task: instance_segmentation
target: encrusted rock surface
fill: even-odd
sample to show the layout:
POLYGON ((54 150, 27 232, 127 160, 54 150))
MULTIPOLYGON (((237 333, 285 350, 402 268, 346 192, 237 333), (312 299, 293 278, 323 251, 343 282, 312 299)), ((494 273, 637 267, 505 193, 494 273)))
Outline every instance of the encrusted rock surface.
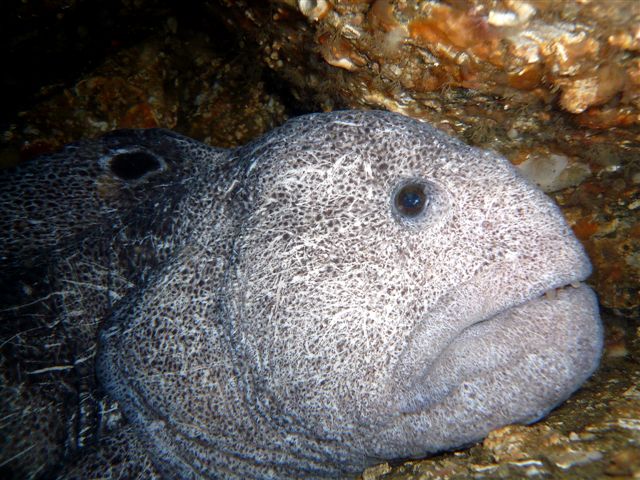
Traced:
POLYGON ((558 2, 542 0, 451 0, 447 1, 377 0, 272 0, 267 2, 247 0, 222 0, 229 8, 228 20, 235 28, 253 37, 261 47, 264 61, 291 81, 300 97, 313 96, 329 109, 337 103, 384 108, 416 116, 449 121, 456 130, 464 130, 478 117, 490 118, 496 109, 511 110, 538 104, 553 104, 574 115, 575 122, 592 127, 639 125, 640 121, 640 5, 632 0, 597 1, 593 0, 569 0, 558 2))
POLYGON ((300 96, 316 95, 315 99, 330 109, 336 103, 386 108, 413 116, 446 119, 466 123, 471 118, 464 108, 471 104, 489 109, 483 116, 500 107, 515 109, 532 104, 557 104, 562 110, 576 115, 576 122, 595 127, 624 126, 640 124, 640 4, 631 0, 569 0, 557 2, 542 0, 433 0, 420 2, 408 0, 272 0, 267 2, 247 0, 222 0, 229 8, 229 21, 255 39, 262 49, 264 61, 289 79, 300 96), (443 90, 460 89, 459 97, 443 95, 443 90))
POLYGON ((637 318, 640 305, 640 164, 619 164, 613 169, 604 168, 580 185, 557 192, 552 195, 561 207, 565 216, 576 234, 586 248, 595 267, 594 273, 589 280, 599 294, 601 304, 612 309, 615 313, 637 318))

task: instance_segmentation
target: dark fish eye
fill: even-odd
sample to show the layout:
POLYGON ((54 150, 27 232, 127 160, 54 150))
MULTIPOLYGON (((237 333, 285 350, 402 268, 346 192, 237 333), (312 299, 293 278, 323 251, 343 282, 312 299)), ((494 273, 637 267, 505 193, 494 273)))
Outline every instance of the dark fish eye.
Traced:
POLYGON ((135 180, 153 171, 160 169, 162 166, 161 162, 153 155, 144 151, 131 151, 116 154, 111 159, 109 165, 111 170, 115 175, 124 180, 135 180))
POLYGON ((399 186, 394 193, 393 202, 395 211, 401 216, 407 218, 414 218, 423 213, 428 202, 428 197, 426 187, 423 183, 416 181, 409 181, 399 186))

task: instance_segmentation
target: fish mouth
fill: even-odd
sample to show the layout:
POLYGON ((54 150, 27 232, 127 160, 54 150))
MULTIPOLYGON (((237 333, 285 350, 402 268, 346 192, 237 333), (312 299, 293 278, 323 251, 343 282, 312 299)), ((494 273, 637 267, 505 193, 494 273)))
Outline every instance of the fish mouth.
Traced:
MULTIPOLYGON (((473 307, 468 312, 457 312, 459 317, 467 313, 469 319, 450 328, 416 329, 394 373, 407 380, 397 387, 401 394, 393 405, 393 411, 398 414, 422 413, 447 399, 468 377, 497 366, 489 357, 494 354, 504 361, 506 348, 496 350, 491 348, 494 344, 520 341, 522 348, 511 353, 510 360, 526 354, 526 347, 530 338, 551 340, 556 326, 571 328, 577 323, 587 326, 586 331, 592 336, 583 340, 589 344, 588 353, 579 353, 584 357, 576 374, 581 383, 597 368, 602 348, 602 331, 596 297, 591 288, 584 283, 587 273, 579 277, 559 279, 549 288, 541 289, 539 284, 531 287, 527 295, 523 297, 514 296, 503 304, 499 302, 473 307), (527 323, 527 314, 538 320, 539 330, 527 323), (425 351, 419 347, 435 341, 438 345, 432 351, 425 351), (519 335, 503 333, 504 329, 521 330, 519 335)), ((439 307, 424 323, 432 326, 446 319, 450 309, 439 307)), ((469 282, 456 295, 467 293, 469 282)), ((448 303, 446 298, 437 303, 441 305, 448 303)), ((565 347, 557 345, 559 353, 565 347)))
POLYGON ((579 280, 572 280, 545 290, 521 302, 513 302, 508 306, 481 318, 462 329, 443 346, 429 363, 417 368, 410 382, 398 387, 399 394, 388 412, 390 421, 377 435, 379 447, 371 454, 380 458, 416 458, 479 441, 492 430, 511 423, 527 424, 539 420, 576 391, 598 366, 603 346, 603 333, 595 292, 579 280))

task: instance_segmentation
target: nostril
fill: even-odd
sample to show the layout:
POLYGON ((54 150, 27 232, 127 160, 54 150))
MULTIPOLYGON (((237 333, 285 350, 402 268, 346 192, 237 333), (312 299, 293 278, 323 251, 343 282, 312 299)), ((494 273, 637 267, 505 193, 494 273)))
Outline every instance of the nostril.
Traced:
POLYGON ((114 154, 108 162, 109 168, 114 175, 124 180, 136 180, 150 173, 164 169, 164 162, 154 154, 143 150, 131 150, 129 151, 119 151, 114 154))

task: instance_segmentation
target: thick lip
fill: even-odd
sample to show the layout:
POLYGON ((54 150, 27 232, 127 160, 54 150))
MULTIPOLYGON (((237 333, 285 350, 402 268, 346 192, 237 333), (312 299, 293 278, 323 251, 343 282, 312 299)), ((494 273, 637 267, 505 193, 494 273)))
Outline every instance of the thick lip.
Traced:
POLYGON ((526 293, 521 295, 505 296, 502 303, 498 300, 495 305, 485 305, 455 312, 457 318, 468 318, 464 323, 448 322, 456 325, 447 330, 446 325, 447 315, 454 313, 447 306, 452 296, 469 294, 477 282, 482 286, 477 290, 482 291, 483 282, 478 282, 480 276, 486 277, 496 273, 492 271, 483 272, 473 277, 459 288, 440 297, 436 304, 435 311, 422 324, 432 326, 435 319, 444 320, 444 328, 433 336, 433 329, 419 327, 412 333, 412 337, 396 366, 393 375, 396 379, 403 379, 401 384, 395 383, 394 387, 399 393, 397 400, 391 406, 391 413, 399 414, 420 413, 432 403, 436 403, 446 397, 445 391, 427 401, 416 398, 416 385, 424 384, 437 360, 446 351, 454 348, 457 341, 465 332, 477 325, 494 321, 503 314, 543 298, 553 301, 561 290, 572 289, 589 288, 583 283, 590 273, 590 266, 586 271, 556 276, 555 282, 543 278, 531 283, 526 293), (428 352, 420 354, 421 350, 420 345, 426 342, 435 343, 436 347, 428 352), (546 283, 547 287, 541 287, 546 283))
POLYGON ((403 392, 402 404, 395 403, 396 409, 388 411, 388 423, 373 436, 379 440, 369 455, 382 458, 409 457, 415 458, 480 440, 492 429, 512 423, 531 423, 541 418, 572 394, 597 368, 602 351, 603 337, 596 295, 590 287, 582 283, 574 282, 552 288, 535 297, 470 326, 462 332, 439 353, 437 361, 423 370, 424 376, 403 392), (479 352, 486 355, 483 361, 475 361, 479 352))
MULTIPOLYGON (((461 330, 459 334, 452 338, 450 342, 440 351, 437 358, 447 354, 456 350, 461 339, 484 324, 499 322, 504 315, 543 299, 551 302, 555 302, 561 292, 571 292, 572 290, 589 289, 583 282, 575 281, 569 284, 552 288, 541 294, 517 304, 508 307, 461 330)), ((430 395, 429 399, 417 396, 413 398, 411 402, 403 404, 399 406, 399 412, 403 414, 421 413, 428 409, 430 406, 439 402, 446 398, 453 389, 457 388, 457 384, 452 384, 448 389, 442 390, 436 396, 430 395)), ((422 372, 421 378, 417 383, 422 385, 426 383, 426 379, 432 376, 432 371, 435 364, 432 364, 422 372)))

